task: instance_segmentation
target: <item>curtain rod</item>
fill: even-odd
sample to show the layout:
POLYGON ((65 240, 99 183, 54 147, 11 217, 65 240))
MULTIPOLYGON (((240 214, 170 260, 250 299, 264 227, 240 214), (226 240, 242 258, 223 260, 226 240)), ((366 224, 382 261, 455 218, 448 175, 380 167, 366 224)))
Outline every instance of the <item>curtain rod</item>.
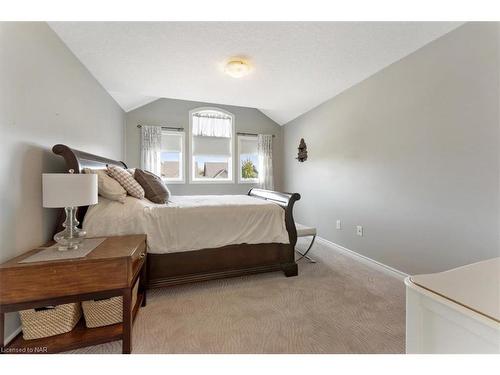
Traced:
POLYGON ((225 115, 221 115, 205 113, 194 113, 193 116, 203 118, 207 118, 220 119, 229 120, 232 118, 229 116, 225 115))
MULTIPOLYGON (((180 127, 175 127, 161 126, 162 129, 171 130, 180 131, 184 131, 184 128, 180 127)), ((142 126, 143 125, 139 124, 138 123, 137 128, 142 128, 142 126)))
MULTIPOLYGON (((175 127, 161 126, 162 129, 165 129, 179 131, 184 131, 184 128, 180 127, 175 127)), ((238 135, 247 136, 258 136, 258 134, 254 133, 239 132, 235 133, 238 135)), ((141 128, 142 126, 143 125, 139 124, 138 123, 137 128, 141 128)), ((272 137, 275 138, 275 136, 273 133, 272 137)))
MULTIPOLYGON (((258 136, 258 134, 253 133, 238 132, 235 134, 239 135, 246 136, 258 136)), ((272 137, 274 138, 275 136, 273 133, 272 137)))

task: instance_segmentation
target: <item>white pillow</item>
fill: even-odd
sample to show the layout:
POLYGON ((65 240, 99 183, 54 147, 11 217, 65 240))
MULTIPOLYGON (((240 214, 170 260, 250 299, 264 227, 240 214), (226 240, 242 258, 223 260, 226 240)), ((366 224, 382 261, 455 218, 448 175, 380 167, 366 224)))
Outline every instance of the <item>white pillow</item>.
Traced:
POLYGON ((120 183, 108 175, 106 169, 96 169, 84 168, 83 172, 87 174, 93 173, 98 175, 98 194, 108 199, 116 201, 123 203, 125 202, 125 198, 127 194, 126 190, 120 185, 120 183))

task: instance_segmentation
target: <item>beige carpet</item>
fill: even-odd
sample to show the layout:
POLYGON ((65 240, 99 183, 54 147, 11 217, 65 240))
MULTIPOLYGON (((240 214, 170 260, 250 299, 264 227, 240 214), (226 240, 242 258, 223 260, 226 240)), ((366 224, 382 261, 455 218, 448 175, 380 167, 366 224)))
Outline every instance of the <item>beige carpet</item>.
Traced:
MULTIPOLYGON (((403 282, 320 245, 315 245, 311 253, 321 261, 316 264, 299 261, 299 277, 287 278, 280 272, 249 276, 153 290, 148 294, 148 305, 139 311, 133 330, 133 353, 403 353, 405 333, 405 303, 403 282)), ((121 341, 76 350, 71 353, 121 353, 121 341)))

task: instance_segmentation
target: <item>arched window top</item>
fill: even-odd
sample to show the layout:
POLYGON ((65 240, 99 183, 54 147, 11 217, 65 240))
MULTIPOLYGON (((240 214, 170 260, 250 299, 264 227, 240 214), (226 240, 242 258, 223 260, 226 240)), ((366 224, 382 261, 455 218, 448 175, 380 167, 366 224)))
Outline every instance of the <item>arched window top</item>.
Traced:
POLYGON ((193 116, 200 117, 204 117, 220 119, 231 119, 231 114, 227 112, 217 109, 203 109, 192 113, 193 116))
POLYGON ((232 138, 233 128, 233 115, 226 111, 216 108, 201 108, 191 111, 192 132, 193 136, 213 137, 232 138))

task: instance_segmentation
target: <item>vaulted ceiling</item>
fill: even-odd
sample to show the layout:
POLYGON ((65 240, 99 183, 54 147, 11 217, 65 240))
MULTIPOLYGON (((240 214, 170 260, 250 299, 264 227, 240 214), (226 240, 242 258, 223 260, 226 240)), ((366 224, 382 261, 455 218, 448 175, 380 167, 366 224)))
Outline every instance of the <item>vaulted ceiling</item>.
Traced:
POLYGON ((257 108, 279 124, 284 124, 457 27, 462 23, 454 22, 50 22, 51 27, 126 112, 161 97, 199 101, 257 108), (229 57, 240 56, 249 58, 255 70, 246 77, 235 79, 223 73, 223 66, 229 57))

